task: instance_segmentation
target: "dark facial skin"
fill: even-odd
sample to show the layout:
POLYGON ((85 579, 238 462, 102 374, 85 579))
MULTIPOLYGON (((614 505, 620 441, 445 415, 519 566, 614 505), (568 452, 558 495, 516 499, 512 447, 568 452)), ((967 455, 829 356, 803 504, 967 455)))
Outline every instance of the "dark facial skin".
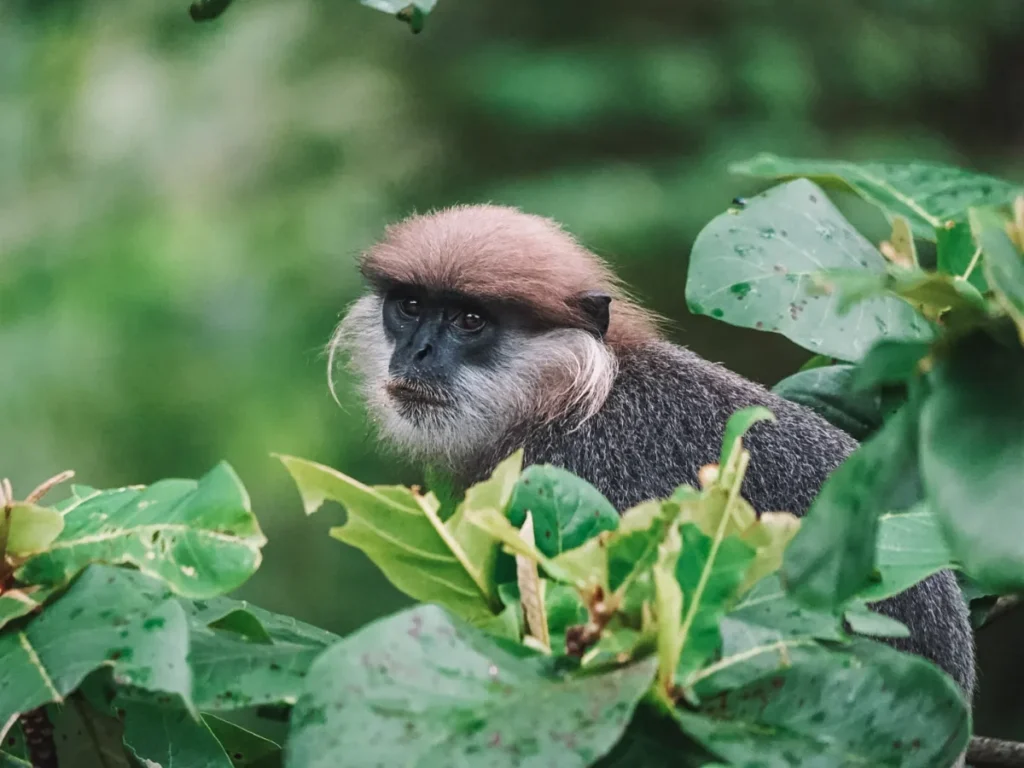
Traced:
POLYGON ((483 307, 467 297, 452 293, 436 293, 417 288, 395 287, 384 292, 383 325, 386 334, 395 344, 389 370, 393 380, 387 390, 400 400, 429 405, 450 405, 450 383, 462 366, 486 367, 494 364, 504 327, 512 321, 507 312, 483 307))

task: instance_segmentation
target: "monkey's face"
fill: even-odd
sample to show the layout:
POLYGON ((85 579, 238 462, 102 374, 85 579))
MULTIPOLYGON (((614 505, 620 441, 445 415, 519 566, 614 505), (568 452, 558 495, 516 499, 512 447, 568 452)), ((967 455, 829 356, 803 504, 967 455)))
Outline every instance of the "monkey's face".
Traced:
POLYGON ((550 415, 552 405, 563 409, 585 398, 600 402, 614 375, 614 359, 595 335, 579 329, 545 327, 524 308, 508 303, 481 300, 456 293, 431 291, 415 286, 391 285, 361 299, 352 307, 333 339, 330 349, 346 349, 363 381, 365 397, 384 437, 415 458, 442 462, 454 468, 465 465, 494 446, 514 427, 550 415))

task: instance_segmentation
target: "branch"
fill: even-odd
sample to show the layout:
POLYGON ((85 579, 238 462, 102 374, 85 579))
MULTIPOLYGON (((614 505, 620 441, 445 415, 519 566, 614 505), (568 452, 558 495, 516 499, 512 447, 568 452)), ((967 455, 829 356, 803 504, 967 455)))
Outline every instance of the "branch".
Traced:
POLYGON ((983 768, 990 766, 1014 767, 1019 768, 1024 767, 1024 743, 974 736, 969 743, 966 756, 966 762, 976 768, 983 768))

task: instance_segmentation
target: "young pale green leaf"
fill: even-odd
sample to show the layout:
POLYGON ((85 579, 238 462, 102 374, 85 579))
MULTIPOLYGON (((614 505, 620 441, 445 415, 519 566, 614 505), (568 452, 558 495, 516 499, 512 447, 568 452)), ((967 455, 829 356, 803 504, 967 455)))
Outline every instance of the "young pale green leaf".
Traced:
MULTIPOLYGON (((578 588, 551 581, 544 581, 543 594, 545 611, 550 639, 551 647, 559 652, 566 647, 566 633, 569 628, 586 623, 589 618, 589 613, 578 588)), ((523 614, 519 587, 516 583, 499 584, 499 592, 503 602, 507 607, 504 613, 512 612, 510 623, 516 627, 514 632, 498 633, 487 627, 481 627, 493 635, 510 638, 519 641, 521 636, 518 628, 523 622, 523 614)))
POLYGON ((798 371, 806 371, 829 366, 836 364, 838 361, 829 356, 823 355, 814 355, 798 368, 798 371))
POLYGON ((681 633, 683 644, 676 676, 685 686, 691 674, 699 669, 720 647, 719 621, 738 596, 740 587, 755 557, 755 550, 738 538, 730 537, 718 541, 704 534, 694 523, 684 523, 681 527, 682 553, 677 563, 676 577, 682 589, 684 604, 681 633))
POLYGON ((910 636, 910 631, 904 624, 883 614, 873 612, 865 603, 857 601, 851 604, 844 614, 844 618, 853 632, 863 636, 890 638, 906 638, 910 636))
POLYGON ((6 722, 10 717, 49 702, 59 701, 76 688, 88 674, 102 665, 110 665, 119 684, 189 696, 191 691, 191 674, 186 659, 189 637, 185 612, 163 583, 151 579, 145 589, 140 589, 135 575, 124 569, 90 565, 64 594, 21 631, 10 631, 0 635, 0 722, 6 722))
POLYGON ((830 423, 846 432, 858 440, 863 440, 879 428, 884 420, 884 415, 881 396, 876 393, 858 393, 853 391, 857 368, 850 365, 832 365, 799 372, 784 379, 772 388, 773 392, 783 398, 809 408, 830 423))
POLYGON ((14 619, 27 615, 41 606, 54 594, 59 590, 55 587, 45 587, 31 586, 22 588, 5 590, 0 596, 0 629, 14 619))
POLYGON ((566 583, 583 585, 592 577, 590 560, 575 562, 571 560, 563 561, 562 558, 551 559, 547 557, 531 542, 524 540, 520 535, 519 530, 515 528, 505 515, 491 508, 468 509, 466 513, 467 522, 485 531, 495 540, 503 544, 506 549, 517 556, 523 556, 539 564, 552 578, 566 583))
POLYGON ((876 565, 878 580, 857 594, 860 598, 871 601, 878 601, 899 593, 937 572, 957 566, 937 519, 925 504, 920 504, 903 512, 882 514, 879 519, 876 565))
POLYGON ((234 768, 232 761, 203 718, 196 718, 185 706, 166 703, 159 705, 151 702, 132 699, 117 699, 117 707, 124 711, 124 743, 139 760, 175 768, 234 768))
POLYGON ((50 719, 54 729, 53 739, 57 752, 58 765, 79 768, 133 768, 125 750, 122 725, 117 719, 95 709, 79 695, 72 695, 64 704, 48 707, 50 719))
POLYGON ((952 553, 973 580, 1004 593, 1024 589, 1024 517, 1019 512, 1024 489, 1024 349, 1011 345, 1003 346, 987 335, 980 333, 957 344, 948 358, 938 361, 931 378, 932 392, 922 408, 920 424, 921 457, 920 469, 928 502, 943 528, 952 553))
POLYGON ((312 667, 305 692, 292 714, 285 763, 286 768, 334 768, 339 765, 456 765, 498 768, 522 765, 523 754, 539 755, 551 764, 569 768, 589 766, 611 749, 624 731, 641 696, 647 691, 654 677, 654 658, 602 674, 575 677, 556 673, 549 658, 535 656, 514 645, 500 643, 434 606, 419 606, 368 625, 324 653, 312 667))
MULTIPOLYGON (((945 274, 920 270, 894 269, 882 274, 843 269, 826 271, 815 277, 816 289, 827 295, 838 295, 837 310, 844 314, 864 302, 891 295, 904 300, 929 319, 936 320, 945 313, 955 312, 960 326, 973 322, 980 325, 987 317, 988 305, 983 295, 969 282, 945 274)), ((928 340, 932 334, 922 334, 920 338, 928 340)))
POLYGON ((469 621, 487 621, 493 617, 497 604, 492 570, 487 570, 498 547, 493 538, 482 538, 477 527, 465 524, 465 517, 476 511, 464 503, 447 523, 442 523, 430 497, 419 496, 407 488, 395 486, 369 487, 329 467, 293 457, 280 456, 296 483, 308 514, 315 512, 327 499, 341 503, 349 513, 345 525, 331 529, 331 536, 363 551, 396 587, 420 602, 432 602, 446 607, 469 621))
POLYGON ((763 579, 779 570, 782 564, 785 550, 800 527, 800 519, 789 512, 764 512, 756 522, 745 530, 739 538, 755 551, 754 559, 747 571, 743 581, 738 590, 741 595, 763 579))
POLYGON ((981 249, 977 242, 969 220, 962 220, 937 229, 937 270, 946 274, 963 277, 982 293, 988 290, 988 284, 980 267, 981 249))
POLYGON ((63 516, 63 529, 47 550, 29 559, 16 573, 21 582, 33 584, 64 584, 90 563, 131 564, 143 572, 164 580, 174 591, 188 597, 209 597, 238 588, 259 566, 265 538, 251 509, 248 495, 234 471, 223 462, 198 481, 162 480, 145 489, 129 488, 76 495, 57 508, 63 516))
POLYGON ((733 173, 777 179, 804 177, 844 183, 866 200, 880 208, 891 222, 894 215, 901 215, 909 220, 917 237, 935 241, 937 230, 946 226, 947 220, 960 221, 966 218, 969 207, 1007 204, 1021 192, 1021 185, 949 166, 924 162, 893 163, 881 162, 855 163, 845 161, 785 158, 763 153, 747 161, 734 164, 729 168, 733 173))
POLYGON ((203 721, 231 759, 234 768, 246 768, 260 764, 274 756, 280 756, 282 750, 278 744, 260 735, 246 729, 236 724, 207 713, 202 716, 203 721))
POLYGON ((602 531, 616 530, 619 523, 619 515, 614 506, 591 484, 563 469, 548 465, 530 467, 523 473, 515 487, 508 510, 508 517, 516 527, 521 527, 527 512, 532 512, 537 548, 548 557, 554 557, 564 551, 576 548, 602 531))
POLYGON ((775 422, 777 417, 767 408, 762 406, 752 406, 734 412, 728 419, 724 432, 719 467, 720 475, 719 480, 722 484, 731 485, 730 473, 734 471, 734 464, 742 448, 742 438, 756 423, 764 421, 775 422))
POLYGON ((16 502, 11 506, 8 520, 7 543, 6 550, 7 554, 14 557, 26 557, 46 550, 60 533, 64 526, 64 517, 56 510, 22 502, 16 502))
POLYGON ((879 514, 899 508, 900 494, 917 479, 917 404, 913 400, 898 411, 881 429, 865 442, 826 480, 786 552, 781 572, 784 583, 797 599, 813 609, 835 610, 870 584, 875 566, 879 514))
POLYGON ((925 342, 890 340, 881 340, 872 347, 853 375, 850 386, 859 392, 876 389, 884 385, 901 383, 913 378, 921 372, 921 360, 931 353, 931 345, 925 342))
MULTIPOLYGON (((550 651, 551 644, 545 608, 544 583, 540 578, 536 560, 518 554, 515 558, 516 563, 517 581, 524 620, 524 627, 526 634, 533 638, 541 647, 550 651)), ((534 539, 533 521, 531 513, 527 510, 525 519, 520 530, 520 535, 525 541, 533 543, 534 539)))
POLYGON ((993 290, 1000 305, 1016 324, 1021 340, 1024 345, 1024 257, 1007 234, 1004 224, 993 213, 982 211, 971 211, 971 226, 977 228, 979 241, 984 253, 983 270, 987 281, 993 290))
POLYGON ((893 264, 907 268, 915 268, 919 266, 919 261, 911 225, 906 217, 896 214, 891 217, 892 229, 889 240, 883 243, 880 249, 885 257, 893 264))
POLYGON ((816 289, 816 276, 826 270, 841 269, 883 275, 888 264, 879 251, 856 231, 816 185, 803 179, 780 185, 751 200, 740 212, 719 215, 703 229, 693 246, 686 289, 687 304, 694 313, 709 315, 739 326, 777 331, 809 351, 856 362, 879 337, 928 338, 932 334, 927 324, 908 304, 892 296, 881 296, 862 303, 854 312, 841 314, 835 297, 816 289))
POLYGON ((678 668, 684 640, 681 625, 683 613, 683 592, 676 575, 682 547, 682 539, 678 527, 673 525, 669 528, 667 536, 658 545, 656 562, 653 569, 653 579, 655 594, 654 602, 657 620, 658 685, 661 690, 668 693, 674 688, 676 672, 678 668))
POLYGON ((829 768, 840 765, 897 765, 903 768, 931 768, 950 765, 966 746, 970 731, 970 714, 954 681, 928 661, 872 641, 856 640, 846 648, 833 650, 813 644, 792 648, 791 666, 719 695, 700 712, 674 711, 683 731, 733 765, 756 765, 768 768, 788 768, 794 764, 811 768, 829 768))

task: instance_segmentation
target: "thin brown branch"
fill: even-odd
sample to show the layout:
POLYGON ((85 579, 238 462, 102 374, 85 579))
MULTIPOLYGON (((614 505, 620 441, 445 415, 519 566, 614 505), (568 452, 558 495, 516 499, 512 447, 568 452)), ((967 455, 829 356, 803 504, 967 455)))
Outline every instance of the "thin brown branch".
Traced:
POLYGON ((977 736, 970 739, 966 757, 966 762, 975 768, 1002 767, 1019 768, 1024 767, 1024 743, 977 736))
POLYGON ((39 501, 54 487, 74 477, 75 474, 73 470, 66 470, 45 481, 35 488, 26 498, 26 502, 34 504, 39 501))

